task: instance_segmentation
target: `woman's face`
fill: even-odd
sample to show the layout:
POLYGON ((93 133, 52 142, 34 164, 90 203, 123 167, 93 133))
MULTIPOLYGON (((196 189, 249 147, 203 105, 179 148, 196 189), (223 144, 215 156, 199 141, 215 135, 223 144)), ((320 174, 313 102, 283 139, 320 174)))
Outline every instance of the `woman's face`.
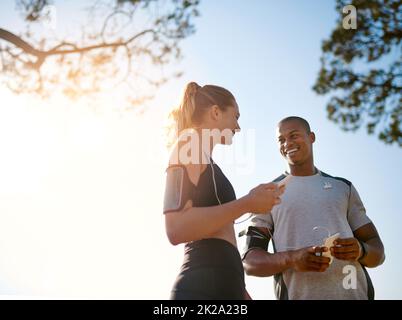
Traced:
POLYGON ((220 110, 220 115, 218 118, 218 128, 221 132, 221 139, 220 143, 228 145, 232 144, 232 139, 236 132, 240 131, 240 127, 238 121, 240 116, 239 107, 235 101, 234 106, 227 107, 224 111, 220 110))

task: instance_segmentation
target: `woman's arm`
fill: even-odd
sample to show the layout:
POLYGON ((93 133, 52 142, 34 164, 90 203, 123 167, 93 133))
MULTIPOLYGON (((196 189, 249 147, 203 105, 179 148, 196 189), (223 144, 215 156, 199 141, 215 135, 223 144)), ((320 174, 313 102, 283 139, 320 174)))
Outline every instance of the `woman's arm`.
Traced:
POLYGON ((165 223, 167 235, 171 243, 175 245, 204 238, 218 231, 228 224, 232 222, 248 211, 249 206, 248 203, 249 200, 246 195, 245 197, 218 206, 204 207, 192 207, 191 199, 187 202, 185 207, 182 211, 176 212, 172 212, 165 214, 165 223))
MULTIPOLYGON (((254 213, 265 213, 270 211, 274 205, 280 203, 280 195, 284 192, 284 187, 279 187, 273 183, 262 184, 253 189, 245 196, 237 200, 234 200, 218 206, 202 207, 193 207, 191 199, 187 201, 183 209, 179 211, 167 212, 165 215, 165 223, 167 235, 170 242, 174 245, 191 241, 199 240, 214 234, 247 212, 254 213)), ((202 172, 207 166, 190 164, 185 166, 189 178, 194 185, 197 185, 200 176, 202 172)))

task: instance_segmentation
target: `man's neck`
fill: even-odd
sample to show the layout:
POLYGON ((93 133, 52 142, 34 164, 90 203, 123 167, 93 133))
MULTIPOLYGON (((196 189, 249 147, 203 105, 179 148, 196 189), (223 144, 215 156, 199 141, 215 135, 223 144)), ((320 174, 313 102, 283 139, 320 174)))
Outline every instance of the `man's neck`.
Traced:
POLYGON ((316 174, 316 170, 313 161, 309 162, 307 162, 303 164, 299 165, 289 165, 289 170, 291 175, 296 176, 311 176, 315 174, 316 174))

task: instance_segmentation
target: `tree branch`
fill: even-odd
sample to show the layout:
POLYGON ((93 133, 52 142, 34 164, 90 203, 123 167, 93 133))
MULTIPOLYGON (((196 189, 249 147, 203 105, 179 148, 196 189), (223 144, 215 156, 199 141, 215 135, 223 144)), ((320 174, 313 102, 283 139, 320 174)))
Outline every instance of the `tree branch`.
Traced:
POLYGON ((31 67, 39 69, 47 57, 51 55, 64 55, 78 53, 83 53, 89 51, 98 49, 111 48, 126 46, 130 43, 146 34, 151 33, 155 34, 157 32, 152 29, 148 29, 141 32, 133 36, 125 41, 121 41, 109 43, 103 43, 95 45, 84 47, 78 48, 75 44, 64 42, 47 51, 42 51, 36 49, 18 36, 4 29, 0 29, 0 39, 2 39, 13 44, 21 49, 26 53, 33 55, 37 57, 37 61, 31 64, 31 67), (75 49, 62 50, 58 50, 64 46, 71 46, 75 49))
POLYGON ((29 44, 18 36, 4 29, 0 28, 0 39, 2 39, 13 44, 17 47, 21 48, 23 51, 27 53, 38 57, 43 54, 43 52, 39 50, 36 49, 29 44))
POLYGON ((78 53, 82 53, 88 51, 99 49, 117 47, 126 46, 133 41, 144 35, 148 33, 156 33, 155 31, 151 29, 147 29, 137 34, 125 41, 121 41, 110 43, 103 43, 96 45, 89 46, 80 48, 78 46, 76 49, 66 50, 61 50, 53 49, 48 51, 42 52, 47 56, 52 55, 67 54, 78 53))

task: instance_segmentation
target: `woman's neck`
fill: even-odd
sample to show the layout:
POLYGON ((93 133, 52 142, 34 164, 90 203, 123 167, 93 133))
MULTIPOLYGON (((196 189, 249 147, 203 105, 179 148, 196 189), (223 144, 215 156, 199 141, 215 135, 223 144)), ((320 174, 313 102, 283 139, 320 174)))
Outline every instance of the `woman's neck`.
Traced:
POLYGON ((212 157, 212 153, 214 148, 216 144, 213 138, 208 134, 203 133, 203 130, 209 130, 206 128, 197 128, 196 130, 198 137, 198 148, 199 154, 207 157, 208 159, 212 157))

